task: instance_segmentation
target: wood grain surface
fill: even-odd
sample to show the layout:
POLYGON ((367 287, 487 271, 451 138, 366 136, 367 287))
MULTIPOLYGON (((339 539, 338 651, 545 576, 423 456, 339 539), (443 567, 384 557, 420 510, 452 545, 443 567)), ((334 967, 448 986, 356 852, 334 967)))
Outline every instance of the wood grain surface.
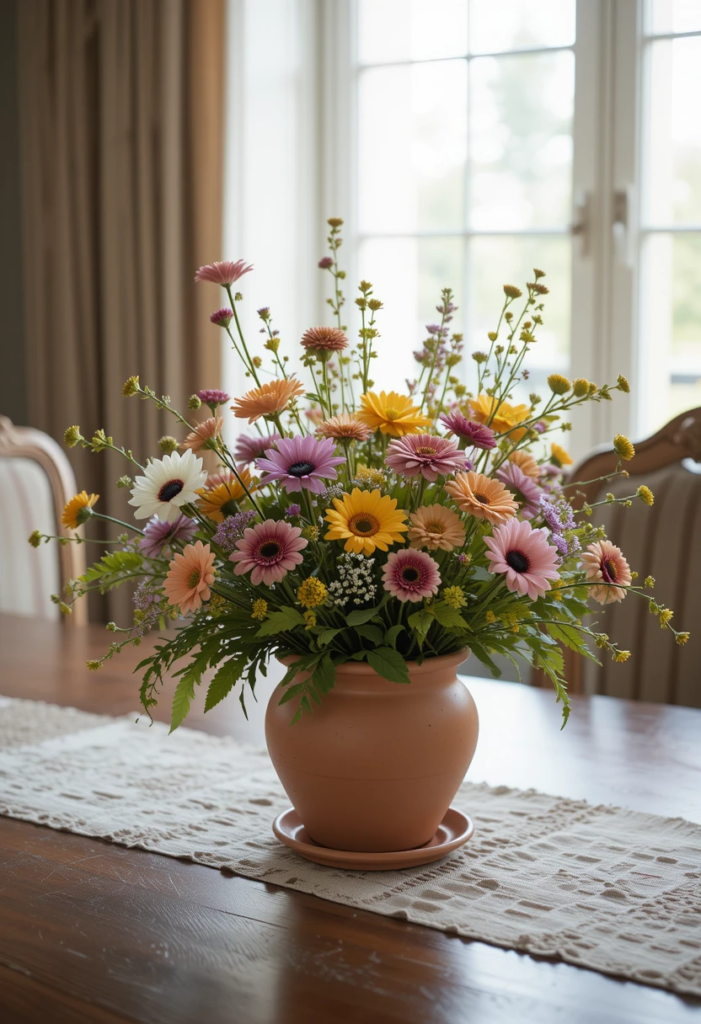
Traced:
MULTIPOLYGON (((462 939, 185 862, 0 817, 0 1022, 49 1024, 132 1021, 195 1024, 330 1024, 350 1022, 432 1024, 519 1022, 672 1024, 701 1018, 701 1003, 592 972, 462 939)), ((701 821, 701 711, 630 703, 604 697, 576 698, 570 724, 560 733, 559 711, 550 692, 483 680, 468 680, 481 715, 481 737, 469 779, 525 787, 701 821)), ((130 673, 145 649, 122 656, 96 675, 85 668, 85 660, 101 652, 110 636, 98 628, 72 630, 11 616, 0 616, 0 694, 57 703, 115 716, 136 711, 138 679, 130 673)), ((264 705, 278 674, 260 683, 259 700, 247 724, 235 699, 204 716, 201 698, 189 726, 262 743, 264 705)), ((157 717, 168 718, 168 693, 157 717)))

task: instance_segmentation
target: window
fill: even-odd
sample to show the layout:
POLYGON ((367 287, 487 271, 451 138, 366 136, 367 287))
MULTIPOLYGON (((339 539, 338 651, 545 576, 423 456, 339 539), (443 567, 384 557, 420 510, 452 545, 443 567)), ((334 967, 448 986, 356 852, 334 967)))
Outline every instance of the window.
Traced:
MULTIPOLYGON (((502 283, 524 284, 536 265, 547 271, 550 290, 545 327, 531 363, 533 372, 526 391, 543 388, 545 373, 569 368, 575 13, 575 0, 541 0, 536 6, 515 0, 412 0, 357 0, 357 271, 373 282, 377 296, 387 304, 380 325, 392 358, 378 361, 375 376, 385 388, 415 374, 413 356, 428 323, 435 322, 441 287, 452 286, 461 312, 455 317, 466 335, 466 352, 482 348, 498 314, 502 283)), ((464 372, 471 374, 473 364, 467 359, 464 372)))
POLYGON ((701 115, 698 108, 701 95, 701 2, 685 0, 651 0, 645 6, 640 52, 641 90, 640 112, 639 295, 640 353, 638 382, 641 395, 639 425, 645 434, 686 409, 701 405, 701 115))

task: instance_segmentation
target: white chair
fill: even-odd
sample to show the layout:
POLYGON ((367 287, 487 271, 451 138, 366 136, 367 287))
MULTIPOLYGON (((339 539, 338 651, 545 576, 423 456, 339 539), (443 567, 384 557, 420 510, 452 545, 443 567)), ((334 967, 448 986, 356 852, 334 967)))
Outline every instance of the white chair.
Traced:
POLYGON ((61 514, 65 505, 76 492, 76 480, 65 453, 51 437, 36 429, 15 427, 8 418, 0 416, 0 611, 46 619, 62 618, 70 625, 83 625, 87 620, 86 602, 82 599, 74 605, 72 615, 62 617, 50 594, 59 593, 66 582, 85 572, 84 546, 73 543, 64 545, 54 542, 33 549, 27 541, 34 529, 50 535, 69 535, 61 524, 61 514))

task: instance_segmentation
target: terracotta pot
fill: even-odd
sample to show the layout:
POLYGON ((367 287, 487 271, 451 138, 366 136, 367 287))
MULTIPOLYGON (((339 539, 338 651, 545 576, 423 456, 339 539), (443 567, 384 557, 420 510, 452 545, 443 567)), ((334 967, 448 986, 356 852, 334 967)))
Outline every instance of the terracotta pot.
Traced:
MULTIPOLYGON (((338 667, 335 688, 293 726, 294 702, 278 706, 284 690, 278 685, 271 697, 266 714, 266 738, 273 765, 309 836, 318 844, 338 850, 369 852, 403 851, 420 846, 431 840, 464 777, 472 759, 478 738, 478 715, 474 701, 455 671, 469 653, 465 651, 408 665, 411 685, 388 682, 366 664, 351 662, 338 667)), ((294 682, 306 678, 300 673, 294 682)))

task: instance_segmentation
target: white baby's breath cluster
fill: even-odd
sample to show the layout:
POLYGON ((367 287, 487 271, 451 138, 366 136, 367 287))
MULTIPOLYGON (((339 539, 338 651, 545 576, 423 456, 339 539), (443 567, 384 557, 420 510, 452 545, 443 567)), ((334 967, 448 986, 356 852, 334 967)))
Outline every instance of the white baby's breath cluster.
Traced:
POLYGON ((335 607, 342 609, 349 603, 357 607, 370 603, 374 600, 377 588, 373 578, 373 570, 375 559, 351 552, 341 554, 337 564, 337 570, 338 578, 330 583, 328 588, 330 597, 335 607))

